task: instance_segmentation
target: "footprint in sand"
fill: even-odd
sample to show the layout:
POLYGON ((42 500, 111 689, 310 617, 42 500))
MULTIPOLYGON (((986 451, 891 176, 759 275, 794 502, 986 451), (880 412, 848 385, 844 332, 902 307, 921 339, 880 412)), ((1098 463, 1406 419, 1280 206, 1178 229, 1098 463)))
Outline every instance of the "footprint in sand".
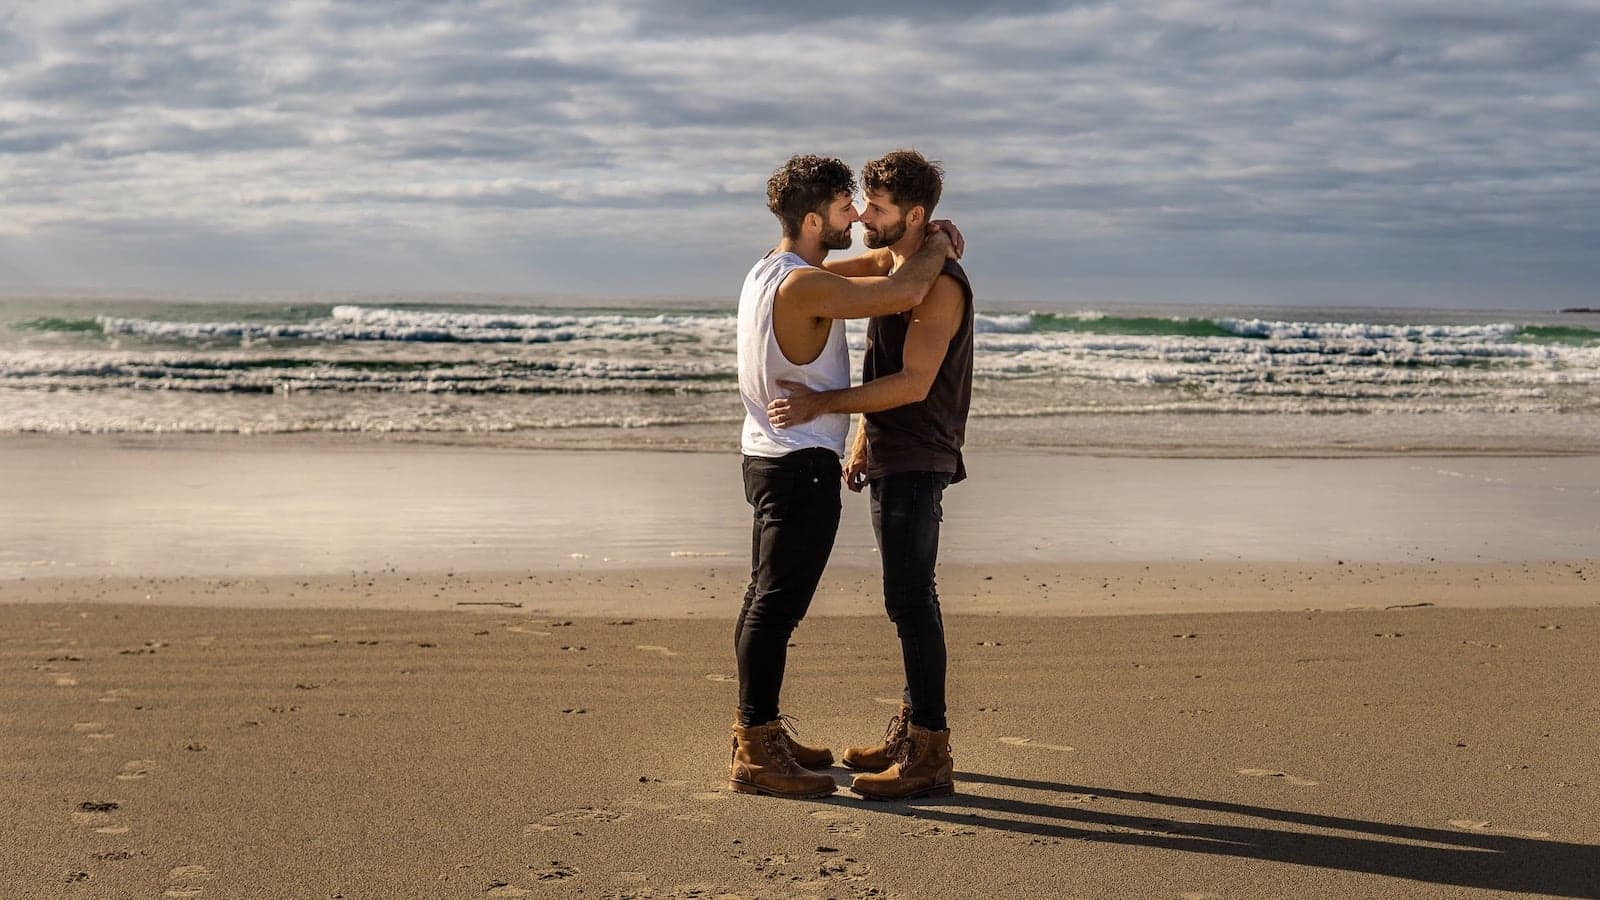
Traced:
POLYGON ((1543 839, 1551 837, 1550 832, 1540 831, 1530 831, 1497 826, 1488 821, 1463 819, 1448 820, 1450 825, 1461 829, 1526 838, 1543 839))
POLYGON ((676 898, 714 898, 714 900, 756 900, 755 895, 742 892, 730 891, 717 884, 701 882, 675 885, 669 893, 663 895, 642 891, 638 893, 626 892, 619 895, 619 900, 647 900, 652 897, 661 896, 676 898))
POLYGON ((133 760, 124 764, 122 771, 116 775, 116 779, 125 781, 140 780, 145 778, 156 768, 157 764, 155 760, 133 760))
POLYGON ((506 631, 514 633, 538 636, 550 636, 552 632, 526 628, 519 626, 507 626, 506 631))
POLYGON ((853 821, 848 813, 836 810, 822 810, 811 814, 812 819, 826 823, 825 832, 831 835, 857 837, 864 833, 866 827, 862 822, 853 821))
POLYGON ((162 895, 166 897, 189 898, 202 896, 205 883, 213 877, 212 871, 201 865, 183 865, 170 870, 167 878, 168 888, 162 895))
POLYGON ((914 830, 901 833, 905 836, 923 838, 936 838, 970 836, 978 834, 976 829, 957 826, 930 824, 914 830))
POLYGON ((486 896, 493 897, 522 897, 531 895, 532 891, 516 887, 508 883, 500 882, 494 882, 486 892, 486 896))
POLYGON ((108 824, 111 820, 111 813, 119 809, 119 804, 111 801, 84 801, 79 804, 71 817, 74 824, 85 826, 98 826, 108 824))
POLYGON ((736 676, 721 674, 705 674, 706 680, 718 683, 731 683, 737 680, 736 676))
POLYGON ((132 696, 133 692, 126 689, 117 688, 108 690, 101 696, 97 698, 98 702, 105 703, 115 703, 120 702, 127 697, 132 696))
POLYGON ((112 824, 112 813, 119 809, 119 804, 112 801, 83 801, 71 815, 72 822, 80 826, 92 828, 96 833, 107 834, 125 834, 130 830, 126 827, 112 824))
POLYGON ((677 656, 677 653, 664 646, 650 645, 636 645, 636 649, 643 651, 653 652, 657 652, 666 657, 677 656))
POLYGON ((53 681, 55 686, 65 687, 76 686, 78 683, 77 679, 70 673, 58 673, 53 676, 53 681))
POLYGON ((708 813, 700 812, 676 814, 669 816, 672 820, 705 824, 715 823, 715 817, 708 813))
POLYGON ((1299 786, 1314 786, 1320 784, 1317 781, 1275 770, 1249 768, 1236 770, 1238 774, 1253 777, 1267 777, 1284 779, 1287 783, 1299 786))
POLYGON ((872 875, 872 868, 851 858, 826 857, 818 861, 816 877, 796 882, 796 886, 802 890, 818 890, 825 893, 836 889, 829 883, 843 881, 852 882, 865 880, 872 875))
POLYGON ((1013 746, 1033 748, 1062 752, 1073 752, 1076 748, 1070 746, 1039 743, 1034 742, 1032 738, 1009 736, 999 738, 997 742, 1013 746))
POLYGON ((558 861, 552 861, 549 867, 535 872, 535 877, 541 881, 559 881, 573 877, 578 874, 577 869, 563 864, 558 861))
POLYGON ((114 734, 103 730, 105 725, 99 722, 80 722, 72 724, 72 730, 88 739, 103 740, 113 738, 114 734))
POLYGON ((631 814, 602 808, 583 807, 553 813, 543 816, 540 822, 532 823, 524 827, 523 836, 528 837, 557 830, 563 827, 580 826, 596 823, 609 825, 631 818, 631 814))

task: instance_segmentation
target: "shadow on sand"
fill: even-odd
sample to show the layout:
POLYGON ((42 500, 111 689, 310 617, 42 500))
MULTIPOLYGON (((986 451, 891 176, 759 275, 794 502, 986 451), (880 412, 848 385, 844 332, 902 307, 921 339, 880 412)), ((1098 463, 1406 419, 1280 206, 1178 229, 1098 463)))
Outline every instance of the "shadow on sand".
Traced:
POLYGON ((1585 898, 1600 898, 1600 847, 1489 833, 1423 828, 1208 800, 957 771, 956 783, 983 783, 1040 792, 1039 801, 964 795, 908 801, 920 819, 1047 837, 1213 854, 1372 874, 1440 885, 1585 898), (1174 818, 1102 812, 1084 805, 1090 798, 1122 800, 1171 808, 1174 818), (1177 818, 1184 809, 1288 824, 1297 828, 1221 824, 1177 818), (1073 795, 1068 802, 1055 795, 1073 795))

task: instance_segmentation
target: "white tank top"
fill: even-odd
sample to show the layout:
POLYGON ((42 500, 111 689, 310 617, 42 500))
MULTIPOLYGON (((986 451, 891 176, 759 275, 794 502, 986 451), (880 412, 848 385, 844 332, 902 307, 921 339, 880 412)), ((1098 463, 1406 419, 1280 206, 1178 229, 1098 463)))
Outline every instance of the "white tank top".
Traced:
POLYGON ((813 362, 800 366, 789 361, 779 347, 773 325, 773 307, 778 288, 792 271, 810 264, 792 252, 770 254, 755 265, 745 279, 740 296, 737 330, 737 348, 740 391, 746 411, 741 444, 744 455, 769 458, 779 457, 798 450, 821 447, 843 456, 850 418, 843 414, 826 414, 810 422, 778 430, 771 425, 766 411, 769 401, 788 393, 777 386, 779 380, 796 381, 820 392, 850 387, 849 356, 843 321, 834 320, 823 350, 813 362))

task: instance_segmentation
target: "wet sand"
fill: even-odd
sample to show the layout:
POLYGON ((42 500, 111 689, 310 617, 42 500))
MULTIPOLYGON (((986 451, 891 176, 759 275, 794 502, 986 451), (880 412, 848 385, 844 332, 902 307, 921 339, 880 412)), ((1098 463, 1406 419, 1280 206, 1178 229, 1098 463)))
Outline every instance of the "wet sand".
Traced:
MULTIPOLYGON (((284 574, 335 575, 353 572, 618 572, 716 564, 736 569, 747 564, 750 526, 735 453, 587 452, 410 445, 311 438, 293 440, 187 437, 158 440, 0 438, 0 580, 54 575, 255 577, 284 574)), ((1426 456, 1230 459, 1100 457, 990 448, 970 454, 971 479, 946 491, 941 562, 965 566, 1181 562, 1460 563, 1600 558, 1600 464, 1595 456, 1426 456)), ((848 493, 832 565, 865 569, 877 567, 865 497, 848 493)))

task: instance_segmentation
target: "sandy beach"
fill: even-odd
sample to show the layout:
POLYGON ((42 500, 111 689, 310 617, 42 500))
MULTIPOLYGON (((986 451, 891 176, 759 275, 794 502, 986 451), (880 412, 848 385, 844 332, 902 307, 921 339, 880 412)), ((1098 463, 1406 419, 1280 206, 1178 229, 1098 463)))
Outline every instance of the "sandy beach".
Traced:
MULTIPOLYGON (((744 585, 744 514, 724 458, 707 455, 199 439, 135 442, 27 438, 0 443, 8 473, 0 518, 8 544, 0 594, 0 773, 11 797, 0 861, 5 897, 1323 897, 1600 896, 1600 725, 1597 470, 1585 456, 1174 459, 975 452, 989 480, 951 491, 940 580, 949 640, 956 797, 882 805, 856 798, 838 767, 839 795, 820 802, 747 797, 726 790, 728 730, 736 695, 730 629, 744 585)), ((861 497, 849 497, 837 556, 791 649, 784 704, 808 740, 840 748, 878 738, 898 696, 898 649, 881 604, 861 497)))
POLYGON ((165 2, 81 0, 0 9, 0 900, 1355 900, 1600 896, 1600 0, 1160 3, 165 2))
MULTIPOLYGON (((724 786, 733 686, 726 620, 540 617, 510 610, 446 613, 45 603, 0 605, 4 775, 12 796, 1 864, 11 897, 977 897, 981 896, 1314 897, 1600 896, 1600 793, 1593 751, 1600 734, 1594 659, 1600 608, 1471 609, 1424 607, 1330 612, 1072 617, 950 615, 952 721, 960 791, 954 798, 881 805, 843 793, 826 801, 784 801, 731 794, 724 786)), ((876 738, 895 698, 888 623, 869 616, 815 616, 796 635, 785 702, 808 738, 836 745, 876 738)))

